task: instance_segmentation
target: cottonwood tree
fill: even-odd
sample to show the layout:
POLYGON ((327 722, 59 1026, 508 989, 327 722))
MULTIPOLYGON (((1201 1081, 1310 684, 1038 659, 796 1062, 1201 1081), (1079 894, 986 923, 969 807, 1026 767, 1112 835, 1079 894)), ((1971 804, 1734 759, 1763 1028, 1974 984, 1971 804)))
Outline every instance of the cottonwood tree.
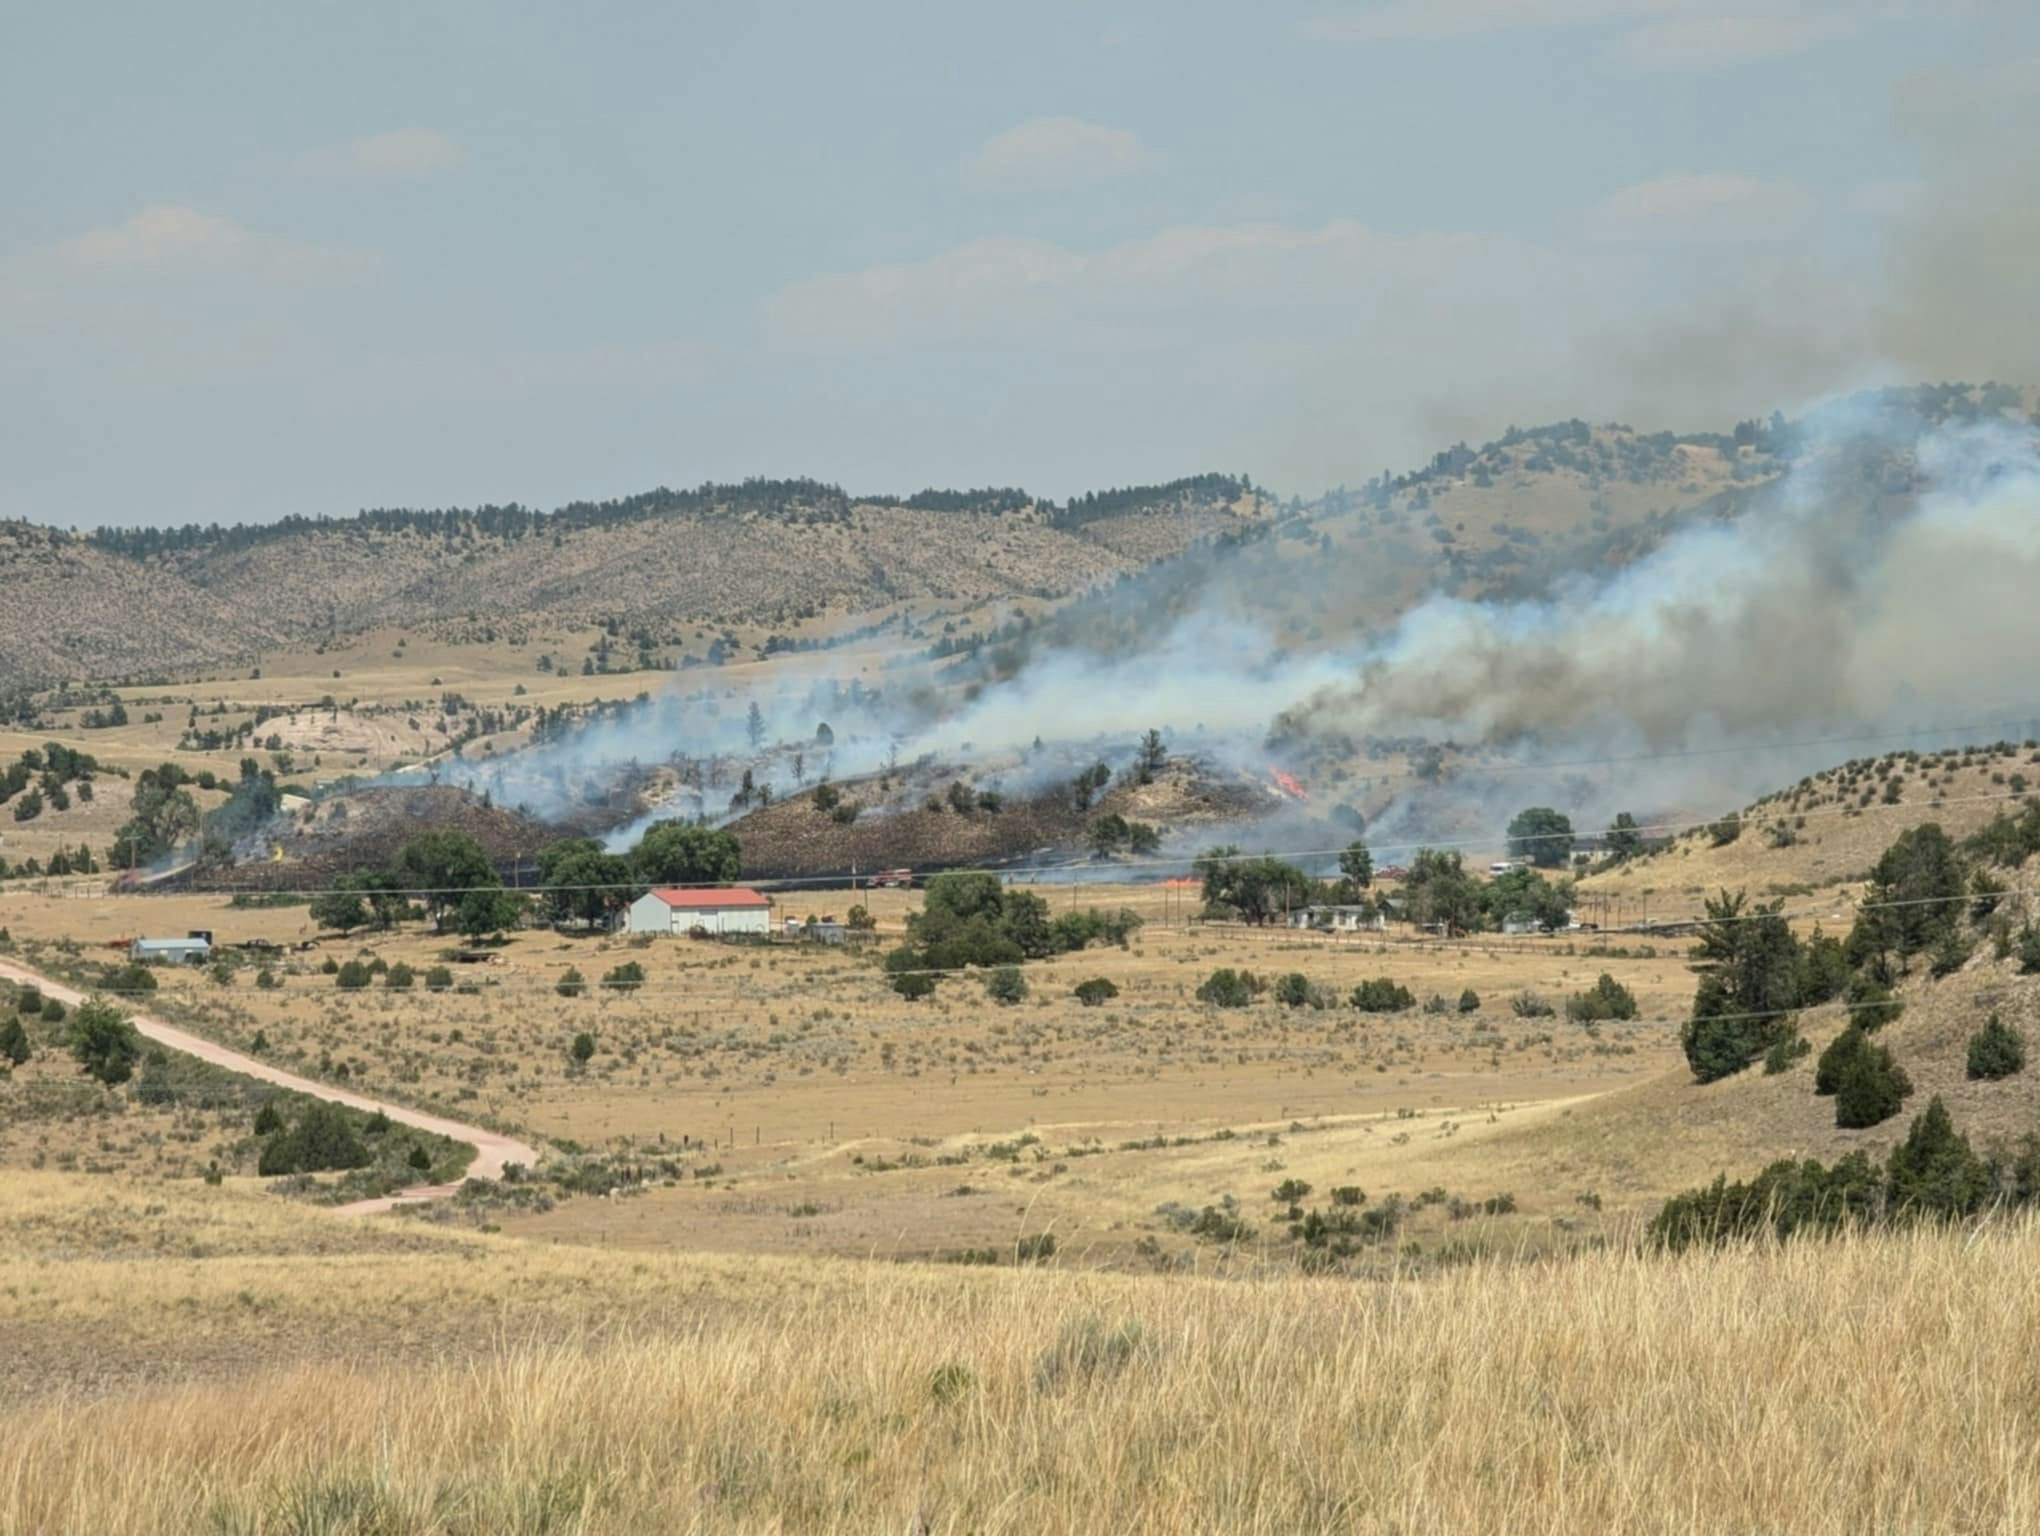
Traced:
POLYGON ((1509 823, 1506 834, 1508 851, 1511 857, 1525 859, 1542 868, 1560 868, 1569 863, 1574 845, 1573 829, 1569 818, 1555 809, 1548 807, 1531 807, 1522 811, 1509 823))

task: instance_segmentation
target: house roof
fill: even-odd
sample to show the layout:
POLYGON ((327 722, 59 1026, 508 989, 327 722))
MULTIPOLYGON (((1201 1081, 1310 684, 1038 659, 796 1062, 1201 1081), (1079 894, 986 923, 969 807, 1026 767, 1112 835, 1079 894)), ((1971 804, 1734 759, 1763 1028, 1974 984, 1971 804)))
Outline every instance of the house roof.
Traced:
POLYGON ((672 888, 653 888, 649 893, 670 907, 687 910, 706 911, 769 908, 771 903, 768 897, 748 888, 672 888))
POLYGON ((134 941, 134 946, 146 949, 165 949, 203 947, 210 948, 210 941, 195 937, 182 938, 141 938, 134 941))

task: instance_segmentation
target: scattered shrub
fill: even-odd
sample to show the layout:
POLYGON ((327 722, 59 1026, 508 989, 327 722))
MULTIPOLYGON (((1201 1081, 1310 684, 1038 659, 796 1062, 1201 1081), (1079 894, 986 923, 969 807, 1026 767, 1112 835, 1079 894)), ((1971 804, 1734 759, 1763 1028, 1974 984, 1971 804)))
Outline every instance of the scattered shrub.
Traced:
POLYGON ((1457 1009, 1461 1014, 1477 1012, 1481 1006, 1481 1001, 1477 993, 1470 987, 1463 990, 1458 1000, 1457 1009))
POLYGON ((607 988, 619 991, 631 991, 643 985, 647 975, 638 961, 627 961, 605 972, 601 984, 607 988))
POLYGON ((353 959, 338 967, 335 973, 336 986, 344 990, 355 990, 366 988, 370 983, 373 974, 368 966, 358 959, 353 959))
POLYGON ((1994 1011, 1982 1029, 1969 1038, 1967 1054, 1967 1074, 1970 1079, 1996 1080, 2018 1073, 2024 1066, 2024 1045, 2022 1033, 2004 1023, 1994 1011))
POLYGON ((1546 1018, 1555 1016, 1556 1010, 1548 1000, 1533 990, 1525 989, 1512 996, 1510 1006, 1514 1015, 1520 1018, 1546 1018))
POLYGON ((1574 1023, 1590 1023, 1605 1020, 1634 1020, 1638 1011, 1633 994, 1607 973, 1601 973, 1593 989, 1572 996, 1566 1001, 1566 1016, 1574 1023))
POLYGON ((371 1160, 368 1150, 343 1109, 315 1099, 308 1103, 293 1126, 270 1137, 261 1150, 257 1171, 264 1177, 363 1167, 371 1160))
POLYGON ((1072 992, 1084 1007, 1094 1007, 1119 996, 1119 988, 1109 978, 1097 977, 1078 983, 1072 992))
POLYGON ((985 985, 987 993, 994 1001, 1008 1006, 1020 1003, 1028 994, 1028 983, 1019 967, 1010 965, 993 968, 986 976, 985 985))
POLYGON ((583 995, 587 989, 586 980, 577 968, 570 966, 555 983, 555 990, 558 995, 571 998, 583 995))
POLYGON ((1358 984, 1350 995, 1351 1006, 1360 1011, 1370 1013, 1388 1013, 1405 1011, 1416 1006, 1415 994, 1388 978, 1378 978, 1358 984))
POLYGON ((1884 1047, 1867 1044, 1843 1065, 1835 1094, 1836 1107, 1835 1122, 1839 1128, 1858 1129, 1874 1126, 1896 1114, 1913 1088, 1909 1078, 1884 1047))
POLYGON ((1248 1006, 1262 989, 1262 983, 1249 971, 1223 967, 1215 970, 1198 989, 1196 995, 1198 1000, 1216 1007, 1239 1008, 1248 1006))

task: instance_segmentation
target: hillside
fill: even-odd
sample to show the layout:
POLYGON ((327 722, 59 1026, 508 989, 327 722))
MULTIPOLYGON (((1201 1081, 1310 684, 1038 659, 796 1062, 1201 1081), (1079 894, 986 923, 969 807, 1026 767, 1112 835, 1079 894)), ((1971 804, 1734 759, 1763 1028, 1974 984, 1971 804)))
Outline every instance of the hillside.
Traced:
POLYGON ((613 619, 630 624, 766 624, 790 627, 820 614, 868 611, 905 597, 967 603, 1015 595, 1062 595, 1141 568, 1264 515, 1262 500, 1235 480, 1203 478, 1122 492, 1092 514, 975 492, 956 500, 855 500, 812 482, 706 488, 536 515, 520 509, 378 513, 332 522, 297 519, 259 529, 126 530, 83 538, 19 523, 0 527, 0 579, 13 599, 0 613, 0 688, 140 674, 159 676, 250 659, 274 644, 307 644, 379 627, 413 627, 452 638, 613 619))
POLYGON ((1861 881, 1892 840, 1907 827, 1932 820, 1957 839, 1971 835, 2002 814, 2018 814, 2040 782, 2040 741, 2002 742, 1976 747, 1907 750, 1853 759, 1815 773, 1703 826, 1683 828, 1643 855, 1581 881, 1582 893, 1620 908, 1625 919, 1645 914, 1665 918, 1698 914, 1704 898, 1722 889, 1746 889, 1754 900, 1785 899, 1793 912, 1824 903, 1846 906, 1847 886, 1861 881))

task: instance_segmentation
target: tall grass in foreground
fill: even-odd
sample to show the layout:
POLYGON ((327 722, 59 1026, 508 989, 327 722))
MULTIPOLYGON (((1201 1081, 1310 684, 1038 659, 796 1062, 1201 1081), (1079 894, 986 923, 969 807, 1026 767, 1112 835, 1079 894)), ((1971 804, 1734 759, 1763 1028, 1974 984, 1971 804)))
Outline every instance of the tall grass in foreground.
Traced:
POLYGON ((1912 1232, 1651 1258, 1611 1252, 1561 1264, 1478 1267, 1423 1281, 1234 1283, 1038 1273, 960 1274, 936 1286, 872 1265, 863 1287, 591 1349, 512 1344, 463 1367, 308 1370, 71 1407, 40 1407, 0 1421, 0 1526, 9 1531, 466 1533, 743 1531, 1116 1533, 1133 1531, 1886 1532, 2018 1531, 2040 1523, 2040 1231, 2029 1222, 1969 1234, 1912 1232))

